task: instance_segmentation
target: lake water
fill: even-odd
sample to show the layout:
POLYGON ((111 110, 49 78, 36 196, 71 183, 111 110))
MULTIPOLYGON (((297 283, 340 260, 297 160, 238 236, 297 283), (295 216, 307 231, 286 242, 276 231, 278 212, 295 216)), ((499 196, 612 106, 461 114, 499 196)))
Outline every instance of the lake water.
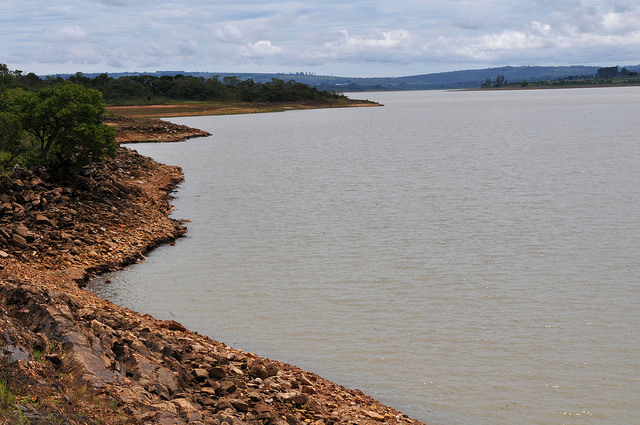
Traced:
POLYGON ((190 219, 188 237, 152 253, 144 263, 110 276, 111 285, 94 282, 90 289, 115 302, 162 319, 173 319, 231 346, 302 367, 348 387, 357 388, 415 418, 437 425, 640 424, 640 108, 640 88, 588 89, 483 92, 441 91, 355 94, 385 103, 385 107, 295 111, 254 115, 181 118, 172 121, 207 130, 212 136, 183 143, 136 145, 138 152, 184 168, 186 179, 176 194, 174 217, 190 219))

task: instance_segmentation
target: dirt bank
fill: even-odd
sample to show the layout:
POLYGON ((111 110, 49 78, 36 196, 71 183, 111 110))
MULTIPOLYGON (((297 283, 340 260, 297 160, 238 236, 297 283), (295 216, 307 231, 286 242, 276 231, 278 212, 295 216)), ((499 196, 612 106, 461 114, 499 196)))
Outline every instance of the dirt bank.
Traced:
POLYGON ((162 165, 122 147, 116 159, 108 159, 66 183, 53 184, 45 171, 27 172, 17 169, 13 177, 0 180, 0 414, 6 423, 133 424, 270 424, 285 425, 316 424, 415 424, 419 423, 355 390, 350 390, 295 367, 242 352, 186 330, 180 323, 157 320, 102 300, 81 288, 88 277, 102 270, 116 269, 143 258, 144 253, 161 243, 169 243, 185 233, 184 224, 168 217, 171 190, 183 179, 180 168, 162 165))

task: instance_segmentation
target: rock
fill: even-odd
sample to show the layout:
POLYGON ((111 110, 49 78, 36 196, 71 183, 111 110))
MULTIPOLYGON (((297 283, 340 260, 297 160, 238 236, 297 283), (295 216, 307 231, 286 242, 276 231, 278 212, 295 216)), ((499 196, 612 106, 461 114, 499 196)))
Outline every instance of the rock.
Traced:
POLYGON ((7 345, 2 348, 2 352, 3 350, 9 364, 10 363, 14 363, 21 360, 25 361, 29 359, 29 354, 23 347, 14 345, 7 345))
POLYGON ((170 370, 165 367, 160 367, 157 371, 157 378, 158 382, 164 386, 172 393, 177 392, 178 388, 178 383, 174 373, 170 370))
POLYGON ((192 371, 192 374, 196 380, 196 381, 201 382, 202 382, 206 381, 209 376, 209 372, 205 369, 199 368, 197 368, 192 371))
POLYGON ((40 225, 51 225, 49 218, 41 214, 37 214, 35 218, 36 223, 40 225))
POLYGON ((238 411, 243 412, 248 412, 249 410, 249 405, 246 401, 239 399, 230 399, 229 401, 232 406, 238 411))
POLYGON ((29 245, 24 237, 16 233, 12 237, 11 241, 14 245, 20 248, 24 249, 29 247, 29 245))
POLYGON ((59 367, 62 363, 62 360, 58 354, 47 354, 45 357, 45 359, 52 363, 55 367, 59 367))
POLYGON ((181 324, 180 323, 173 320, 167 320, 164 322, 168 330, 184 332, 186 331, 186 327, 185 327, 181 324))
POLYGON ((229 401, 230 400, 224 399, 219 399, 216 404, 215 407, 216 411, 220 411, 228 409, 232 409, 233 407, 229 401))
POLYGON ((9 231, 1 227, 0 228, 0 236, 7 240, 10 240, 12 236, 12 233, 9 231))
POLYGON ((230 381, 226 381, 221 384, 220 389, 222 393, 233 393, 235 392, 237 388, 234 382, 230 381))
POLYGON ((155 383, 153 387, 153 392, 165 400, 169 400, 171 396, 171 395, 168 388, 160 383, 155 383))
POLYGON ((287 392, 285 393, 281 393, 277 394, 277 398, 281 401, 285 403, 291 403, 295 405, 303 405, 306 401, 308 397, 303 394, 296 392, 287 392))
POLYGON ((385 420, 385 416, 379 414, 379 413, 368 410, 363 410, 363 413, 370 418, 375 420, 378 421, 383 421, 385 420))
POLYGON ((269 375, 265 366, 257 362, 254 362, 250 369, 250 375, 259 378, 263 380, 269 377, 269 375))
POLYGON ((27 240, 33 240, 33 233, 26 227, 24 223, 18 223, 14 229, 14 233, 17 234, 27 240))
POLYGON ((182 417, 187 419, 189 422, 202 421, 202 417, 199 412, 200 408, 185 398, 179 398, 171 401, 178 409, 182 417))
POLYGON ((0 250, 0 258, 8 258, 9 256, 10 255, 6 252, 2 250, 0 250))
POLYGON ((270 412, 272 409, 268 404, 264 403, 258 403, 254 406, 254 410, 259 414, 264 414, 270 412))
POLYGON ((213 367, 209 369, 209 377, 215 379, 221 379, 225 377, 226 375, 225 369, 221 367, 213 367))

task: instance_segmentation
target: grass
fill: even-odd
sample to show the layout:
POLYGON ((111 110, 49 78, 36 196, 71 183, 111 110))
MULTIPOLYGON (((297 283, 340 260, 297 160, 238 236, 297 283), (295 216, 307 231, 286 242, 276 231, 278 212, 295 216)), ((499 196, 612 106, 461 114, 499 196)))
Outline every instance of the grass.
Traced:
POLYGON ((42 363, 46 362, 45 361, 45 358, 44 353, 40 350, 34 349, 33 353, 33 357, 35 361, 42 363))
POLYGON ((5 378, 0 378, 0 414, 2 418, 11 421, 10 423, 18 425, 24 425, 29 424, 29 420, 25 417, 23 412, 15 405, 16 397, 5 378))

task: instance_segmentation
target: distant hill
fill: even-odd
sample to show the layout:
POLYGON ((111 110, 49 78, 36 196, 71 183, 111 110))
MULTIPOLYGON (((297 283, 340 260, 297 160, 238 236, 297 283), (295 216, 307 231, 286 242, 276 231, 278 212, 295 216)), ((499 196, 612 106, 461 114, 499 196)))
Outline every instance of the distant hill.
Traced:
MULTIPOLYGON (((596 66, 528 66, 512 67, 503 67, 457 71, 398 77, 386 77, 370 78, 330 76, 307 73, 226 73, 204 72, 170 71, 157 71, 153 73, 138 73, 134 72, 120 73, 108 73, 110 77, 117 78, 123 76, 134 76, 142 74, 159 76, 179 74, 209 78, 217 76, 221 79, 234 76, 241 80, 252 79, 256 82, 268 82, 275 78, 287 81, 291 80, 310 85, 322 90, 345 92, 364 91, 418 90, 477 88, 488 79, 494 79, 499 75, 503 75, 508 82, 527 82, 554 80, 571 76, 587 76, 594 75, 600 67, 596 66)), ((640 72, 640 65, 626 66, 629 71, 640 72)), ((97 73, 82 75, 92 78, 100 74, 97 73)), ((66 78, 71 75, 59 75, 66 78)))

